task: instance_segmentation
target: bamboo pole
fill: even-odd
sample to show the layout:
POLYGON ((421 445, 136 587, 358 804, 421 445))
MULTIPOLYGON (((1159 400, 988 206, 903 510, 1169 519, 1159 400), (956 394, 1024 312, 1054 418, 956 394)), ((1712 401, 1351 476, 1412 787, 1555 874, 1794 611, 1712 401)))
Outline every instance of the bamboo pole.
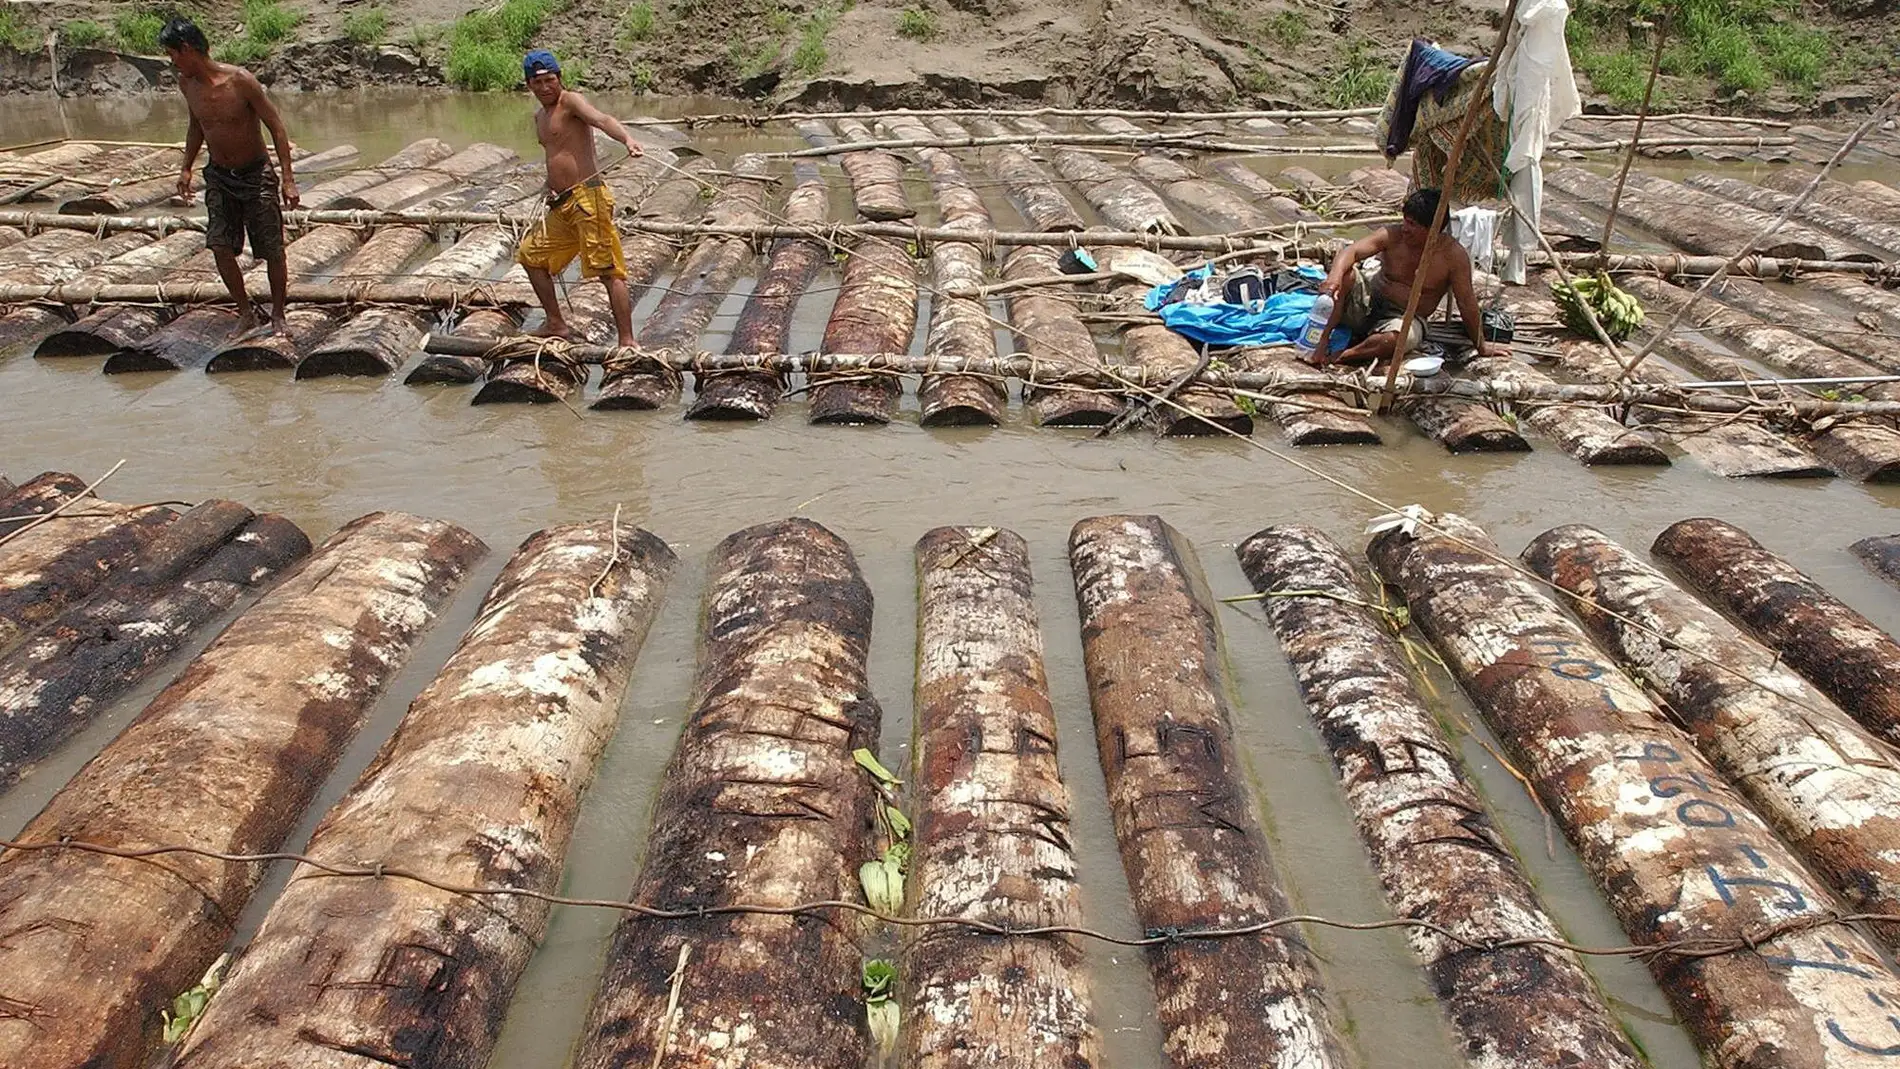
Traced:
MULTIPOLYGON (((915 546, 919 584, 916 745, 913 762, 917 807, 908 885, 915 889, 908 907, 917 915, 961 918, 1014 928, 1077 925, 1083 916, 1069 829, 1070 799, 1057 761, 1057 724, 1048 689, 1027 544, 1011 530, 946 526, 926 533, 915 546)), ((899 972, 908 1009, 901 1032, 909 1065, 922 1069, 1034 1069, 1101 1064, 1102 1051, 1082 949, 1071 936, 1003 940, 948 926, 916 929, 904 941, 899 972)))
POLYGON ((1502 1069, 1553 1069, 1574 1065, 1635 1069, 1645 1064, 1626 1039, 1592 979, 1575 955, 1546 946, 1474 952, 1470 945, 1520 938, 1562 939, 1526 872, 1502 836, 1433 709, 1420 697, 1390 622, 1375 612, 1360 576, 1341 547, 1314 528, 1291 525, 1265 528, 1238 546, 1237 555, 1293 670, 1308 712, 1330 750, 1333 767, 1394 915, 1431 923, 1461 939, 1413 928, 1407 938, 1472 1065, 1502 1069))
MULTIPOLYGON (((1027 364, 1016 377, 1025 378, 1024 399, 1039 425, 1061 427, 1100 427, 1112 421, 1126 407, 1120 397, 1097 390, 1063 388, 1056 378, 1088 375, 1100 382, 1107 381, 1102 356, 1089 329, 1079 320, 1072 302, 1039 289, 1024 289, 1011 292, 1006 302, 1017 351, 1015 355, 1027 364)), ((1057 256, 1053 249, 1023 245, 1004 258, 1001 274, 1005 280, 1044 277, 1057 273, 1057 256)))
MULTIPOLYGON (((1571 524, 1545 533, 1528 546, 1522 558, 1534 571, 1565 588, 1591 591, 1576 603, 1576 613, 1605 649, 1622 658, 1688 731, 1705 757, 1737 788, 1853 912, 1900 915, 1900 768, 1885 745, 1807 684, 1774 654, 1615 542, 1591 528, 1571 524)), ((1900 943, 1900 924, 1876 924, 1873 933, 1891 949, 1900 943)))
MULTIPOLYGON (((782 350, 790 336, 793 315, 805 290, 822 266, 830 262, 830 249, 811 238, 781 238, 772 245, 765 268, 750 293, 730 336, 727 353, 782 350)), ((688 419, 769 419, 785 388, 786 375, 771 371, 738 371, 723 373, 703 373, 696 376, 697 396, 685 414, 688 419)), ((816 164, 795 165, 795 180, 780 217, 791 226, 822 230, 828 216, 828 192, 816 164)))
POLYGON ((92 514, 61 517, 61 522, 44 524, 11 532, 0 546, 0 654, 19 644, 25 637, 124 572, 178 517, 166 507, 136 508, 102 500, 86 510, 92 514))
MULTIPOLYGON (((582 796, 614 728, 635 660, 677 560, 661 540, 643 530, 597 521, 546 529, 525 541, 488 593, 473 625, 428 688, 417 697, 372 766, 329 812, 303 853, 346 865, 370 856, 453 885, 499 882, 555 893, 582 796)), ((179 1066, 211 1069, 295 1064, 310 1069, 352 1069, 376 1060, 439 1066, 485 1064, 517 982, 547 928, 548 904, 523 897, 476 899, 409 882, 319 879, 302 869, 294 875, 177 1057, 179 1066), (313 964, 323 972, 313 990, 313 964)))
POLYGON ((1893 1031, 1885 1001, 1900 996, 1900 981, 1861 932, 1834 919, 1839 905, 1761 819, 1628 677, 1467 519, 1440 513, 1430 529, 1388 531, 1373 539, 1369 552, 1381 576, 1404 592, 1414 622, 1428 635, 1570 841, 1632 941, 1641 946, 1680 939, 1745 940, 1752 949, 1715 956, 1655 955, 1646 962, 1712 1069, 1776 1066, 1793 1069, 1884 1066, 1880 1050, 1893 1031))
MULTIPOLYGON (((273 850, 290 832, 377 695, 484 548, 473 536, 449 525, 398 514, 376 513, 350 523, 315 552, 306 564, 243 614, 55 797, 17 838, 46 845, 67 837, 134 847, 161 843, 238 853, 273 850)), ((33 1011, 0 1019, 0 1063, 48 1069, 124 1069, 143 1064, 156 1038, 159 1010, 196 982, 226 945, 264 868, 185 855, 155 861, 45 849, 0 854, 0 919, 14 935, 0 949, 13 1005, 33 1011)))
POLYGON ((1651 549, 1707 601, 1744 625, 1839 706, 1889 743, 1900 744, 1900 644, 1855 610, 1735 526, 1716 519, 1688 519, 1671 526, 1658 537, 1651 549))
MULTIPOLYGON (((856 748, 876 749, 881 714, 865 676, 873 601, 847 545, 810 520, 788 519, 746 529, 721 541, 709 560, 703 635, 690 712, 661 784, 634 902, 655 908, 692 910, 741 903, 784 907, 812 900, 859 900, 857 868, 865 859, 876 794, 852 755, 856 748)), ((662 921, 630 916, 618 927, 574 1063, 577 1069, 654 1065, 746 1065, 822 1069, 863 1063, 867 1039, 859 1007, 861 926, 805 917, 731 913, 662 921)))
MULTIPOLYGON (((1277 879, 1234 746, 1222 681, 1216 622, 1195 581, 1191 547, 1156 516, 1106 516, 1081 520, 1072 530, 1069 542, 1098 748, 1116 833, 1136 913, 1144 929, 1188 932, 1268 921, 1291 912, 1277 879)), ((1252 936, 1166 943, 1148 950, 1165 1057, 1175 1067, 1326 1067, 1346 1064, 1312 952, 1292 928, 1252 936)))
POLYGON ((194 507, 162 531, 121 574, 111 575, 95 595, 72 606, 0 662, 0 702, 9 711, 0 730, 0 786, 10 785, 23 771, 89 723, 97 713, 158 669, 187 641, 229 609, 244 593, 263 584, 311 551, 310 541, 298 527, 279 515, 257 515, 234 502, 212 500, 194 507))

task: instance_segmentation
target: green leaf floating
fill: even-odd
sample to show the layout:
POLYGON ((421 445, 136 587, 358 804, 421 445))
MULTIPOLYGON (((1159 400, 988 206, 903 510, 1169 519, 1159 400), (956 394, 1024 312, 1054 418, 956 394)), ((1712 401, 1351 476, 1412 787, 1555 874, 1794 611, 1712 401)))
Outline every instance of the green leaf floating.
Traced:
POLYGON ((867 1019, 872 1035, 882 1053, 889 1054, 894 1048, 898 1035, 900 1020, 899 1007, 894 997, 897 975, 896 967, 886 959, 872 959, 863 964, 861 981, 865 998, 867 1019))
POLYGON ((176 1044, 189 1033, 220 986, 224 969, 229 959, 229 954, 219 957, 205 973, 198 984, 175 997, 168 1010, 161 1011, 163 1026, 162 1041, 168 1045, 176 1044))
POLYGON ((853 751, 854 760, 881 783, 890 786, 897 786, 901 781, 882 765, 870 750, 863 748, 858 748, 853 751))
POLYGON ((860 866, 859 874, 867 902, 881 914, 894 915, 901 911, 904 897, 904 876, 901 862, 888 854, 878 859, 866 862, 860 866))
POLYGON ((885 806, 885 815, 894 836, 899 839, 903 839, 909 836, 913 826, 909 818, 902 812, 894 807, 885 806))
POLYGON ((898 1038, 900 1018, 897 1002, 888 999, 869 1003, 866 1007, 867 1019, 872 1036, 882 1054, 889 1055, 894 1049, 898 1038))

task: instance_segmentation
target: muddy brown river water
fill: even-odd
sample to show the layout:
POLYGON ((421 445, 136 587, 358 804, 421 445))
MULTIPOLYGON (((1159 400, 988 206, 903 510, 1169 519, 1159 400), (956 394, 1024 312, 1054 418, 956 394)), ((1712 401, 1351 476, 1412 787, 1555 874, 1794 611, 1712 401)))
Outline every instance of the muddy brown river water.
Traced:
MULTIPOLYGON (((883 760, 901 771, 910 739, 915 618, 914 541, 935 524, 992 524, 1016 529, 1031 545, 1066 778, 1076 797, 1075 827, 1088 923, 1118 933, 1135 933, 1096 760, 1065 541, 1072 523, 1105 512, 1157 513, 1192 539, 1216 595, 1247 592, 1232 546, 1268 523, 1310 522, 1355 547, 1380 509, 1274 455, 1289 454, 1391 505, 1418 504, 1475 518, 1510 552, 1553 525, 1583 521, 1636 548, 1681 517, 1720 516, 1740 524, 1885 627, 1900 626, 1900 595, 1865 573, 1843 547, 1900 526, 1900 488, 1860 486, 1848 480, 1725 481, 1686 461, 1662 470, 1587 470, 1541 439, 1532 454, 1452 456, 1399 420, 1383 423, 1384 447, 1290 451, 1267 423, 1256 439, 1157 440, 1141 432, 1106 440, 1029 426, 1017 405, 1002 428, 922 430, 911 415, 883 428, 809 427, 797 398, 766 424, 687 423, 674 411, 578 414, 560 406, 468 406, 469 389, 343 379, 297 382, 277 373, 100 375, 95 361, 42 361, 0 353, 0 469, 17 479, 55 467, 91 478, 126 460, 102 492, 121 502, 221 496, 285 513, 319 538, 366 510, 399 509, 454 521, 485 538, 495 550, 385 696, 288 848, 294 848, 360 772, 450 650, 513 547, 536 528, 613 513, 665 537, 683 560, 637 668, 620 727, 586 801, 562 890, 574 896, 625 897, 639 863, 651 802, 687 705, 706 552, 729 532, 794 513, 822 521, 849 541, 877 598, 871 677, 884 713, 883 760)), ((1291 677, 1255 607, 1221 609, 1235 721, 1282 878, 1299 910, 1353 921, 1389 915, 1291 677)), ((1409 951, 1396 933, 1311 932, 1351 1043, 1363 1065, 1435 1068, 1463 1064, 1409 951)), ((285 96, 291 130, 312 149, 348 140, 370 162, 425 134, 533 149, 525 96, 285 96)), ((556 1069, 568 1060, 617 915, 562 907, 516 996, 494 1067, 556 1069)), ((1455 685, 1440 673, 1437 704, 1449 722, 1474 725, 1463 750, 1555 916, 1574 940, 1598 946, 1627 942, 1561 835, 1549 838, 1536 805, 1481 744, 1491 740, 1455 685)), ((1147 974, 1138 953, 1091 945, 1097 1009, 1112 1069, 1149 1069, 1162 1064, 1147 974)), ((46 104, 10 105, 7 141, 62 134, 169 140, 183 128, 175 101, 68 102, 64 120, 46 104)), ((1623 959, 1591 958, 1589 965, 1657 1067, 1690 1069, 1698 1059, 1645 970, 1623 959)), ((153 679, 0 799, 0 832, 12 834, 167 681, 153 679)), ((786 132, 707 134, 694 142, 711 154, 794 141, 786 132)), ((807 297, 791 347, 815 348, 830 293, 807 297)), ((727 110, 719 101, 609 101, 622 114, 727 110)), ((735 294, 715 322, 709 348, 722 342, 742 299, 735 294)), ((282 882, 282 872, 252 903, 253 924, 282 882)))

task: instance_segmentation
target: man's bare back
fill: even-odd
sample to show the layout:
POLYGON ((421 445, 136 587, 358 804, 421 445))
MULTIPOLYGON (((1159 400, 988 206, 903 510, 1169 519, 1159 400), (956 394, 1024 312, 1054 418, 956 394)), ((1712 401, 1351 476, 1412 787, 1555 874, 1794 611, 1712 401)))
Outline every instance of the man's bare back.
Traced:
POLYGON ((263 157, 267 151, 262 132, 263 118, 251 101, 263 91, 254 76, 244 69, 211 61, 202 77, 180 76, 179 87, 186 99, 193 120, 201 131, 212 162, 227 169, 243 167, 263 157))

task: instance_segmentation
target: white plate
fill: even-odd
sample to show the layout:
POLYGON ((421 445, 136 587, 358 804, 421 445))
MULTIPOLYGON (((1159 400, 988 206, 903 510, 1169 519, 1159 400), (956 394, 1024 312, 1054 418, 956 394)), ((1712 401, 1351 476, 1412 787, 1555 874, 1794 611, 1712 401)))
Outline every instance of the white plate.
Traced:
POLYGON ((1419 356, 1407 360, 1403 366, 1404 370, 1417 377, 1428 377, 1436 374, 1443 368, 1444 358, 1437 356, 1419 356))

